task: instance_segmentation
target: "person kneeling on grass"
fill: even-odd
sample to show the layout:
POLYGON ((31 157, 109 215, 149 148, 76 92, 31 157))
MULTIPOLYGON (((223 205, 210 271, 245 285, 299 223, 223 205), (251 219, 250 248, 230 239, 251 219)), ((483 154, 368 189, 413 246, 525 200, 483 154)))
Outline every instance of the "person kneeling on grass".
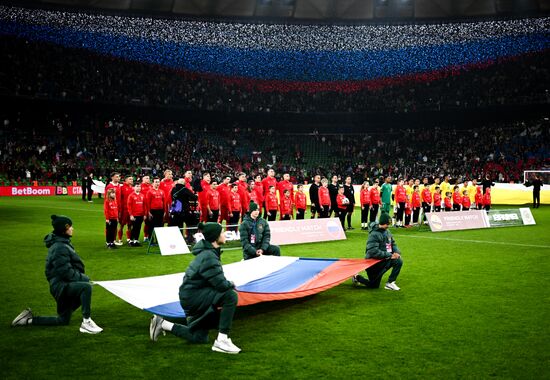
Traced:
POLYGON ((48 250, 45 273, 50 285, 50 292, 57 302, 57 317, 47 317, 33 316, 31 309, 25 309, 12 321, 12 326, 25 326, 32 325, 51 326, 68 325, 72 314, 78 307, 82 307, 83 322, 80 327, 80 332, 94 334, 100 333, 103 329, 96 325, 90 317, 91 311, 91 301, 92 287, 89 277, 85 275, 84 264, 75 251, 70 240, 73 234, 72 220, 65 216, 51 215, 54 230, 43 239, 48 250))
POLYGON ((187 269, 179 293, 180 303, 187 317, 187 326, 172 323, 156 315, 152 317, 150 325, 150 339, 156 342, 161 332, 169 331, 178 337, 183 338, 193 343, 208 343, 208 330, 218 326, 219 333, 212 347, 213 351, 231 354, 237 354, 242 350, 234 345, 228 335, 230 331, 238 300, 234 284, 225 278, 220 260, 221 252, 220 246, 225 244, 225 234, 222 234, 222 226, 217 223, 199 223, 198 228, 205 238, 193 246, 192 254, 196 256, 187 269))
POLYGON ((351 279, 354 284, 360 283, 370 288, 379 288, 381 279, 385 272, 392 268, 392 271, 385 286, 385 289, 396 291, 400 290, 395 282, 400 272, 403 262, 398 248, 393 237, 388 228, 390 223, 390 216, 385 212, 381 214, 378 224, 374 222, 370 224, 370 230, 366 250, 366 258, 373 258, 383 260, 366 269, 368 279, 358 274, 351 279))
POLYGON ((245 216, 239 228, 239 232, 242 248, 243 246, 243 256, 244 260, 252 259, 264 255, 280 256, 280 250, 279 246, 270 244, 270 228, 268 222, 259 216, 259 206, 255 203, 251 201, 249 205, 249 211, 245 216))

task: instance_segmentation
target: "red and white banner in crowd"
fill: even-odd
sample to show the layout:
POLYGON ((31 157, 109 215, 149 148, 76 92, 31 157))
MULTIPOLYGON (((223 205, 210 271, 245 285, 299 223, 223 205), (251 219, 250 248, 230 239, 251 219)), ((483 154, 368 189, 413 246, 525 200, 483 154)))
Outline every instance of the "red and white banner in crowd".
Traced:
POLYGON ((484 210, 469 210, 471 211, 451 212, 432 212, 426 214, 432 232, 473 229, 485 228, 489 228, 490 224, 488 219, 487 214, 484 210))
POLYGON ((273 221, 269 222, 271 234, 271 243, 279 245, 306 243, 339 240, 345 240, 346 236, 343 230, 340 222, 338 218, 324 218, 322 219, 310 219, 283 221, 273 221))
POLYGON ((0 189, 0 196, 43 196, 66 195, 82 195, 82 188, 79 186, 2 186, 0 189))

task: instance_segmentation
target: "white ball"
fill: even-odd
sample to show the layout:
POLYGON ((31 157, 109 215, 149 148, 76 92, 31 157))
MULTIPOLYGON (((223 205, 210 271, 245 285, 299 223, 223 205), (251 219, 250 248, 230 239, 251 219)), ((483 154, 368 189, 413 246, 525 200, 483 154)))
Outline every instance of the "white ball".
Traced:
POLYGON ((344 204, 349 204, 350 203, 348 198, 344 198, 342 202, 344 204))

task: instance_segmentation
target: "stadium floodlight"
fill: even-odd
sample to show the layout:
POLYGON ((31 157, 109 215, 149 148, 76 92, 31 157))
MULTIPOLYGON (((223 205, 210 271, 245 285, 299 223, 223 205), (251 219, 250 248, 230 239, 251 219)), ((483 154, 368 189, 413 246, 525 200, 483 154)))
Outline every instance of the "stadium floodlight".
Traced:
POLYGON ((550 170, 548 169, 543 169, 541 170, 527 170, 523 172, 524 179, 524 183, 533 179, 536 174, 541 180, 543 184, 550 184, 550 170))

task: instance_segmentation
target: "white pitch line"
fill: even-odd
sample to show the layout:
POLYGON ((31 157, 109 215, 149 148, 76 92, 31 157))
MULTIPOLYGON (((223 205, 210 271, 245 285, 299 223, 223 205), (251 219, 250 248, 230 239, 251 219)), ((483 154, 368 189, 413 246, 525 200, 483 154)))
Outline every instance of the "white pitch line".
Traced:
POLYGON ((416 238, 420 238, 438 240, 450 241, 465 242, 479 243, 488 244, 496 244, 512 246, 530 247, 541 248, 550 248, 550 246, 546 245, 540 245, 526 244, 506 242, 490 241, 478 240, 466 239, 444 238, 435 237, 429 236, 405 235, 399 235, 398 238, 407 237, 416 238))

